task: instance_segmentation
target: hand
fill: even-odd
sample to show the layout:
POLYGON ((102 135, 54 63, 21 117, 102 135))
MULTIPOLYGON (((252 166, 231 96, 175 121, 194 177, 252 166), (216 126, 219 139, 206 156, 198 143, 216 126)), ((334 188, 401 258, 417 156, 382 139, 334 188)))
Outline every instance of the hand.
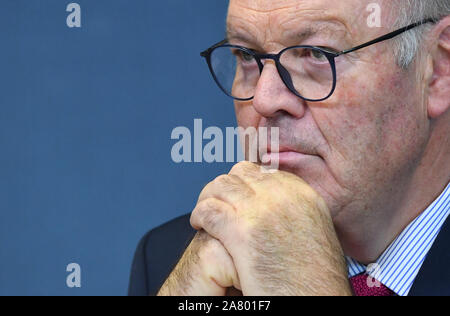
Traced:
POLYGON ((209 235, 206 232, 202 231, 196 235, 172 273, 159 291, 158 296, 214 296, 237 295, 235 288, 240 289, 239 281, 232 259, 220 242, 209 235))
POLYGON ((343 252, 336 235, 329 211, 324 201, 308 184, 298 177, 287 172, 263 173, 260 166, 247 162, 242 162, 233 167, 228 175, 221 176, 206 186, 200 195, 198 203, 191 216, 191 223, 194 228, 204 230, 223 244, 232 258, 238 274, 243 294, 252 296, 267 295, 351 295, 343 252))

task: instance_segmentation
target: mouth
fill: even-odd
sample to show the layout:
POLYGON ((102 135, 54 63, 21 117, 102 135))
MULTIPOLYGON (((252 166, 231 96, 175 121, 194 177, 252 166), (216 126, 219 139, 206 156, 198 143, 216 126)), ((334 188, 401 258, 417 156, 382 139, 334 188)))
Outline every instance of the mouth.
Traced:
POLYGON ((317 155, 312 153, 298 151, 286 146, 281 146, 278 150, 269 148, 268 146, 266 154, 262 155, 261 160, 262 164, 270 164, 272 165, 277 164, 283 169, 283 167, 291 168, 300 166, 302 164, 307 162, 307 160, 321 158, 317 155))

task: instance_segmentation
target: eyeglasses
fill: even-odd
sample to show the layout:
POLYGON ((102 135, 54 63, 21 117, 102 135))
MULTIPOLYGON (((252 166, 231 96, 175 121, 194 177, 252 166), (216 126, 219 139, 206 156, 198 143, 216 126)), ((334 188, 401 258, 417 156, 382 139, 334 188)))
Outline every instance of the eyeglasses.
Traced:
POLYGON ((236 100, 245 101, 253 99, 256 87, 264 67, 263 60, 273 60, 282 80, 289 90, 297 96, 307 101, 314 102, 324 101, 332 95, 336 88, 336 58, 380 42, 391 39, 403 33, 426 23, 436 23, 437 19, 426 19, 421 22, 415 23, 350 49, 338 52, 322 47, 301 45, 286 48, 277 54, 260 54, 253 50, 240 46, 229 44, 227 40, 221 41, 200 54, 206 60, 211 73, 216 83, 224 93, 236 100))

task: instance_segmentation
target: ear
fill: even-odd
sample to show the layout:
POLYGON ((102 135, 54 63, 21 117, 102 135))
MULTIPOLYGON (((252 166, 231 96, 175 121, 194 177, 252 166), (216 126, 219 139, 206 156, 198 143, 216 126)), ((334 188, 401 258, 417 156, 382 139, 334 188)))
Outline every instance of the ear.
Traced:
POLYGON ((450 15, 441 21, 432 32, 436 39, 434 42, 435 48, 431 47, 432 55, 432 62, 430 66, 432 67, 432 74, 429 82, 428 111, 429 117, 435 119, 441 116, 450 109, 450 15))

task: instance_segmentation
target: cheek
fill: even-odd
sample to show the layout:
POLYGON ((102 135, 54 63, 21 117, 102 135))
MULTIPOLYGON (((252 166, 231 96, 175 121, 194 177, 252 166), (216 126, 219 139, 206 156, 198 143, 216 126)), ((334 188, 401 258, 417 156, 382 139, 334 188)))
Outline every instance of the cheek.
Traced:
POLYGON ((249 127, 253 127, 257 128, 262 118, 254 109, 251 102, 245 102, 235 101, 235 110, 238 126, 242 127, 245 129, 249 127))
POLYGON ((417 87, 410 81, 399 73, 394 73, 390 78, 383 83, 380 83, 381 88, 384 92, 381 98, 376 99, 377 110, 374 115, 373 122, 379 144, 382 148, 378 149, 384 153, 394 155, 400 151, 408 152, 415 149, 413 147, 418 145, 420 136, 424 134, 421 130, 425 126, 423 123, 421 106, 418 101, 420 98, 417 87))
POLYGON ((407 107, 401 104, 411 104, 414 98, 410 92, 412 88, 405 85, 404 76, 399 72, 384 73, 380 72, 376 73, 374 69, 371 69, 366 72, 374 75, 359 76, 353 75, 342 78, 341 84, 334 95, 323 108, 323 113, 327 112, 328 119, 326 123, 333 132, 330 136, 336 135, 341 139, 355 139, 363 137, 373 138, 382 136, 382 127, 393 120, 398 120, 392 124, 393 128, 400 123, 401 115, 407 113, 407 107))
POLYGON ((410 93, 415 90, 406 83, 400 73, 393 72, 364 77, 372 80, 361 80, 356 77, 350 78, 342 84, 327 106, 316 110, 316 120, 329 144, 330 148, 329 165, 344 182, 357 183, 369 178, 373 180, 387 176, 382 174, 388 169, 401 168, 403 152, 415 152, 419 145, 417 134, 420 134, 420 120, 415 102, 416 96, 410 93))

